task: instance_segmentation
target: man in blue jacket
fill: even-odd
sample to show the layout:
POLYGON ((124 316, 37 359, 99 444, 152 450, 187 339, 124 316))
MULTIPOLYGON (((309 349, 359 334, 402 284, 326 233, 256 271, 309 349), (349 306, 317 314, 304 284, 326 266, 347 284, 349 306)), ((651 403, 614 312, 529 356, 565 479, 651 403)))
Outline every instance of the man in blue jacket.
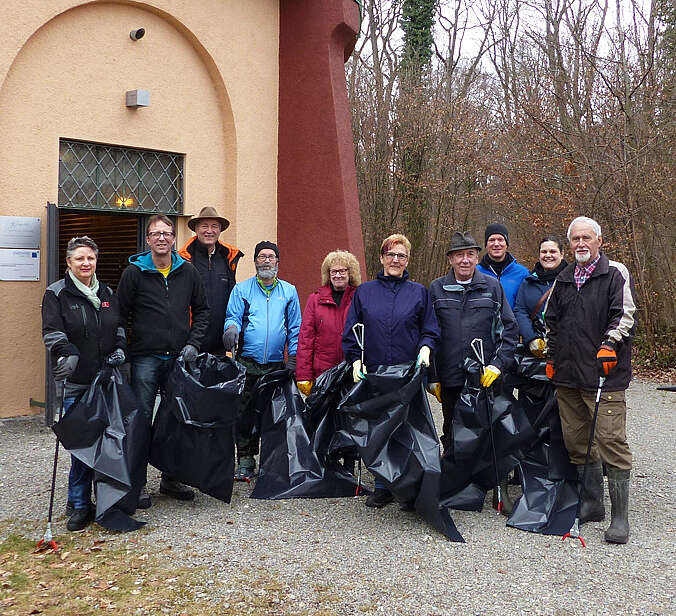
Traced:
POLYGON ((509 305, 513 310, 517 293, 523 279, 529 275, 529 270, 524 266, 518 263, 512 254, 508 252, 509 242, 509 232, 504 224, 494 223, 487 226, 485 230, 485 246, 487 251, 477 267, 480 272, 499 280, 504 290, 509 305))
POLYGON ((284 352, 286 347, 288 354, 287 368, 293 373, 295 369, 297 344, 301 321, 301 313, 298 295, 295 286, 278 278, 279 260, 279 249, 275 243, 263 241, 256 245, 254 255, 257 275, 235 285, 229 299, 224 327, 223 344, 226 350, 237 350, 238 361, 246 367, 246 379, 242 399, 242 413, 237 435, 238 466, 235 476, 236 480, 249 482, 255 471, 255 457, 259 450, 259 438, 255 431, 255 410, 252 406, 252 392, 256 382, 263 375, 285 367, 284 352))

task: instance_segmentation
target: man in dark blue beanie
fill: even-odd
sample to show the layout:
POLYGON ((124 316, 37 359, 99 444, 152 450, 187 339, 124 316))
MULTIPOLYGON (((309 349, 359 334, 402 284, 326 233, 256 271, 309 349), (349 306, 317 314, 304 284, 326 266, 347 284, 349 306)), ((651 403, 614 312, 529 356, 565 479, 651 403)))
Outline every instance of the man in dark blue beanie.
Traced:
POLYGON ((521 283, 529 274, 529 270, 524 266, 518 263, 508 250, 509 242, 509 234, 505 225, 498 223, 488 224, 485 230, 485 246, 487 251, 477 268, 481 272, 498 279, 503 287, 509 306, 513 308, 518 290, 521 283))

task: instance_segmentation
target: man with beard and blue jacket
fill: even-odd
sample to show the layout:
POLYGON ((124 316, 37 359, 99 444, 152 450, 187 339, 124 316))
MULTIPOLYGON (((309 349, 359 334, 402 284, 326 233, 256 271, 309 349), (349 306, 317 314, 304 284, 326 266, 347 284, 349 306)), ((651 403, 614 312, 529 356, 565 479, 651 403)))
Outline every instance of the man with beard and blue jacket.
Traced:
MULTIPOLYGON (((151 250, 129 257, 129 266, 124 270, 117 291, 120 307, 121 327, 131 324, 130 354, 131 358, 131 382, 140 408, 151 423, 157 391, 163 392, 176 359, 180 354, 188 363, 196 358, 209 323, 209 310, 202 282, 196 268, 172 250, 175 242, 174 223, 165 215, 154 215, 149 218, 146 229, 146 241, 151 250)), ((161 478, 160 492, 178 500, 193 500, 194 491, 163 473, 161 478)), ((139 497, 138 508, 148 508, 152 504, 145 488, 139 497)))
POLYGON ((245 386, 242 395, 242 412, 238 428, 237 443, 238 466, 235 476, 236 480, 249 482, 255 471, 255 457, 259 450, 259 437, 255 430, 255 410, 252 405, 252 392, 257 381, 262 375, 285 368, 284 357, 285 348, 288 354, 286 368, 295 373, 296 353, 301 321, 301 313, 298 295, 295 286, 278 278, 279 262, 279 250, 275 242, 263 241, 257 244, 253 253, 257 275, 235 285, 228 303, 223 335, 223 344, 226 351, 237 349, 237 359, 246 369, 245 386))

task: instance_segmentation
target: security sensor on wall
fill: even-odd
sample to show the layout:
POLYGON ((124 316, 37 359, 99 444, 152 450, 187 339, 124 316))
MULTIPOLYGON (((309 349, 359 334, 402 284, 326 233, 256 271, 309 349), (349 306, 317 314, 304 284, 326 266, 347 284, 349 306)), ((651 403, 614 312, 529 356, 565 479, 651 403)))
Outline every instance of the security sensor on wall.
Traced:
POLYGON ((136 41, 137 41, 142 38, 145 34, 145 29, 143 28, 137 28, 139 29, 135 29, 130 32, 130 36, 131 40, 136 41))

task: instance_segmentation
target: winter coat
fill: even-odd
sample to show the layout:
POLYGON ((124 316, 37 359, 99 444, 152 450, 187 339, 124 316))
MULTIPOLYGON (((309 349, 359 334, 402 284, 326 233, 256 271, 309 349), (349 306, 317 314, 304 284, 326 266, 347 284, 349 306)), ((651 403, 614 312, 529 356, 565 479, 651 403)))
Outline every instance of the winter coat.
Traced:
POLYGON ((344 291, 340 305, 336 305, 332 295, 332 286, 328 284, 321 287, 308 298, 302 320, 298 342, 296 376, 297 381, 312 381, 325 371, 343 361, 342 336, 348 310, 356 287, 348 286, 344 291))
POLYGON ((198 241, 195 235, 177 252, 180 256, 194 265, 201 277, 210 311, 209 325, 201 345, 201 350, 214 354, 224 354, 222 339, 223 329, 226 313, 226 309, 230 294, 236 283, 236 270, 239 259, 244 255, 238 248, 218 241, 213 254, 209 255, 205 246, 198 241))
POLYGON ((495 271, 486 265, 485 261, 478 264, 477 269, 482 273, 499 280, 505 292, 506 298, 509 304, 510 308, 514 308, 517 293, 522 282, 529 274, 529 269, 518 263, 509 252, 506 254, 513 259, 503 270, 498 277, 495 271))
POLYGON ((536 322, 541 323, 541 332, 536 331, 531 314, 540 299, 553 286, 553 281, 547 282, 540 279, 534 271, 524 279, 519 288, 513 310, 518 324, 519 332, 526 346, 533 340, 544 336, 544 324, 542 318, 545 303, 544 301, 539 312, 535 317, 536 322))
POLYGON ((159 355, 170 357, 178 355, 186 344, 194 346, 199 350, 209 323, 209 310, 202 282, 196 268, 173 251, 171 269, 166 279, 155 267, 149 250, 129 257, 129 264, 123 272, 117 291, 120 307, 121 323, 124 327, 131 318, 131 337, 130 352, 132 356, 159 355))
POLYGON ((513 368, 515 347, 518 341, 518 327, 502 286, 496 279, 481 273, 477 269, 470 283, 464 285, 457 282, 452 269, 447 275, 433 281, 430 286, 430 295, 441 330, 441 338, 434 357, 434 365, 430 379, 449 387, 460 386, 465 382, 464 361, 466 357, 477 359, 471 347, 472 340, 476 338, 483 340, 484 358, 486 365, 492 365, 505 372, 513 368))
POLYGON ((60 357, 71 355, 78 355, 79 359, 75 372, 68 378, 69 382, 85 385, 90 383, 104 364, 106 357, 117 348, 126 351, 125 330, 119 326, 119 308, 117 299, 109 286, 99 281, 98 295, 101 301, 100 309, 96 310, 92 304, 75 285, 69 275, 46 288, 42 304, 42 332, 44 344, 51 355, 52 369, 60 357))
POLYGON ((574 278, 575 264, 568 266, 557 278, 545 307, 546 338, 549 358, 553 359, 555 372, 553 380, 557 386, 593 391, 598 388, 599 374, 596 356, 601 344, 607 340, 612 342, 616 350, 618 362, 605 381, 604 391, 620 391, 627 388, 631 379, 631 361, 632 341, 636 326, 635 290, 631 275, 623 264, 608 259, 602 252, 601 257, 591 276, 578 291, 574 278))
POLYGON ((284 348, 288 346, 288 356, 296 356, 301 319, 299 299, 295 286, 277 278, 277 283, 268 295, 259 284, 257 277, 254 276, 235 285, 229 299, 224 329, 234 325, 240 334, 240 356, 252 359, 260 364, 284 361, 284 348))
POLYGON ((364 283, 358 287, 354 294, 343 332, 342 344, 345 357, 350 363, 361 358, 361 353, 351 328, 357 323, 363 323, 364 330, 365 363, 368 369, 378 365, 394 365, 414 361, 421 347, 428 346, 433 353, 439 339, 440 331, 427 289, 423 285, 408 280, 408 274, 406 270, 402 277, 385 276, 381 269, 375 280, 364 283))

